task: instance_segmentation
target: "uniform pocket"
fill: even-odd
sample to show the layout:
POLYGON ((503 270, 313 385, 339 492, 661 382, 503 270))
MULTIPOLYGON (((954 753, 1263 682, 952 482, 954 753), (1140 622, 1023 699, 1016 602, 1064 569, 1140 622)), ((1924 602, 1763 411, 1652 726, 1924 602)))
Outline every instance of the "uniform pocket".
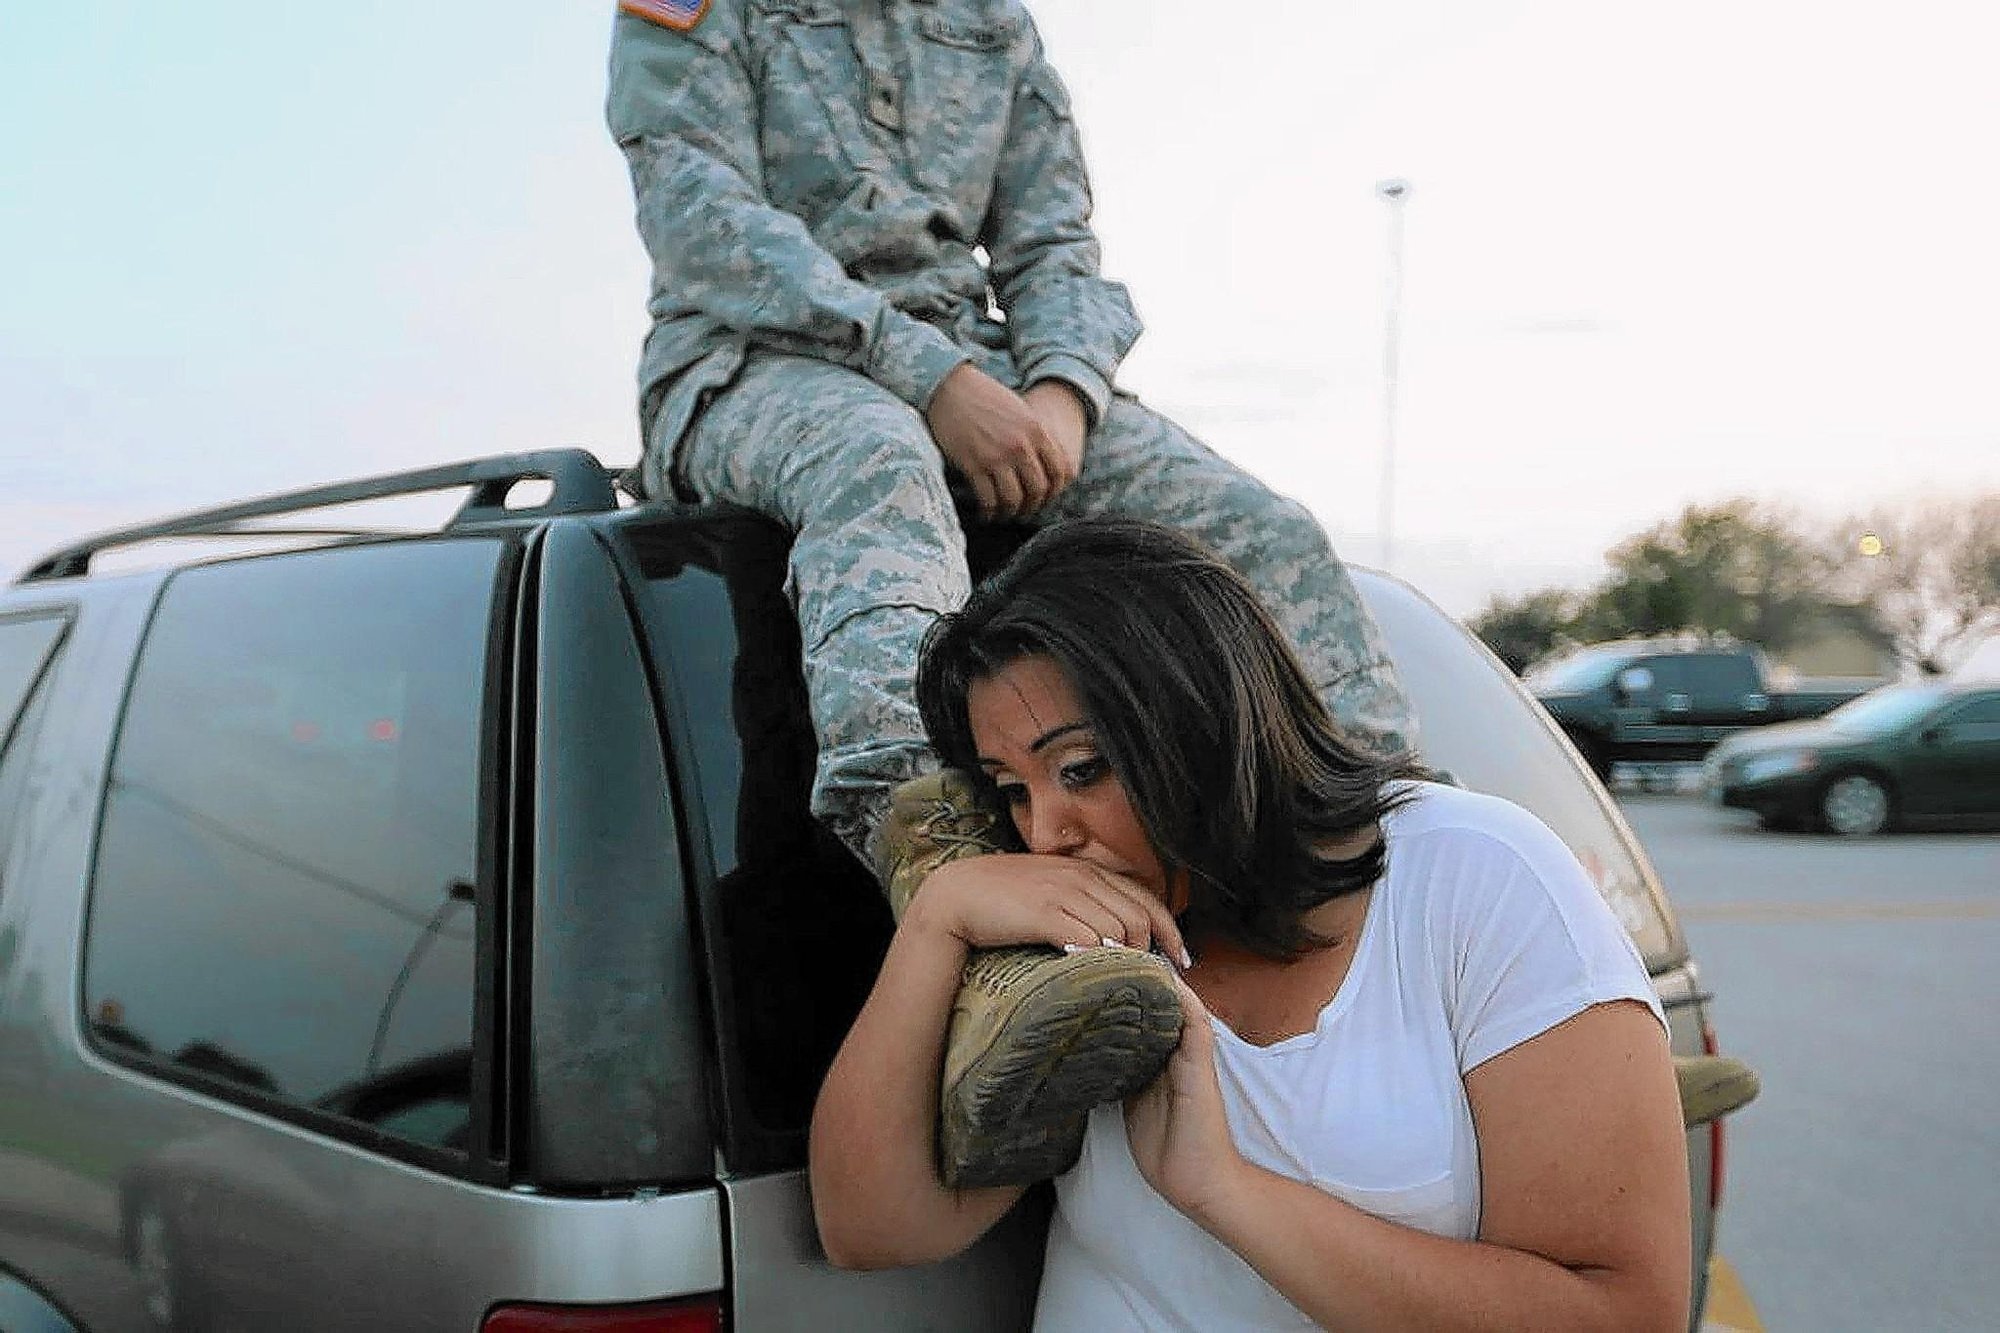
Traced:
POLYGON ((865 77, 854 53, 845 17, 832 5, 804 0, 755 0, 762 17, 757 44, 760 145, 765 193, 772 203, 805 219, 810 224, 854 188, 856 170, 874 156, 859 120, 858 104, 865 77))
POLYGON ((952 195, 967 218, 976 219, 985 212, 990 186, 1008 129, 1026 31, 1018 22, 978 20, 975 16, 950 18, 928 13, 917 16, 920 41, 915 42, 913 80, 923 106, 915 121, 915 171, 920 185, 952 195))
POLYGON ((1036 64, 1028 73, 1023 85, 1023 92, 1041 98, 1058 120, 1067 121, 1072 118, 1071 100, 1067 89, 1052 67, 1045 61, 1036 64))
POLYGON ((919 17, 919 32, 933 42, 966 50, 985 52, 1002 52, 1010 50, 1020 36, 1021 30, 1017 23, 1009 22, 981 23, 943 18, 929 14, 919 17))
POLYGON ((1433 1179, 1410 1185, 1385 1188, 1360 1186, 1316 1175, 1311 1182, 1322 1190, 1384 1220, 1446 1236, 1456 1234, 1453 1205, 1456 1193, 1455 1182, 1449 1171, 1433 1179))
POLYGON ((760 12, 778 19, 814 26, 844 25, 846 21, 837 6, 822 0, 754 0, 755 6, 760 12))

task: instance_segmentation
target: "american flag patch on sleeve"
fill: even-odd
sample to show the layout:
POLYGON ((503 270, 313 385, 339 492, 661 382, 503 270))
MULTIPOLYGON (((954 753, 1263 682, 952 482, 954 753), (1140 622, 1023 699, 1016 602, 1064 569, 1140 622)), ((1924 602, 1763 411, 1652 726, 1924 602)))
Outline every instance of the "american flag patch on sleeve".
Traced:
POLYGON ((621 11, 678 31, 692 30, 709 11, 711 0, 620 0, 619 7, 621 11))

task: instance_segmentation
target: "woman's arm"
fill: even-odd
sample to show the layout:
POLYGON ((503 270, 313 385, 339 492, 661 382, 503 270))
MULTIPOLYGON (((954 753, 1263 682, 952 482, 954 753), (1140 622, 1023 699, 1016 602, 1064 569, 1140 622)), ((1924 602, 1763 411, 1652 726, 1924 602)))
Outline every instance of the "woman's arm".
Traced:
MULTIPOLYGON (((1689 1202, 1684 1141, 1667 1043, 1658 1020, 1637 1001, 1598 1004, 1475 1068, 1465 1078, 1478 1138, 1484 1200, 1478 1241, 1450 1240, 1378 1219, 1310 1185, 1255 1168, 1213 1135, 1222 1109, 1208 1050, 1177 1060, 1163 1084, 1134 1102, 1127 1119, 1135 1158, 1158 1191, 1247 1261, 1317 1323, 1342 1329, 1431 1330, 1512 1328, 1684 1332, 1689 1318, 1689 1202)), ((1212 1040, 1204 1016, 1185 1028, 1204 1049, 1212 1040)))
POLYGON ((951 1191, 937 1177, 934 1154, 940 1078, 949 1017, 969 948, 1025 944, 1090 948, 1111 942, 1144 949, 1156 941, 1178 953, 1184 945, 1167 912, 1138 884, 1078 860, 1052 856, 996 854, 955 861, 930 875, 905 912, 874 987, 827 1075, 816 1104, 810 1139, 810 1174, 816 1219, 827 1257, 841 1267, 872 1268, 936 1261, 961 1252, 1003 1216, 1024 1191, 1017 1186, 951 1191))
POLYGON ((1018 1187, 951 1191, 938 1180, 933 1150, 946 1026, 967 953, 965 944, 921 909, 921 894, 893 938, 876 984, 828 1073, 815 1108, 810 1137, 810 1174, 815 1215, 828 1259, 844 1268, 876 1268, 944 1259, 966 1248, 1005 1214, 1022 1192, 1018 1187))

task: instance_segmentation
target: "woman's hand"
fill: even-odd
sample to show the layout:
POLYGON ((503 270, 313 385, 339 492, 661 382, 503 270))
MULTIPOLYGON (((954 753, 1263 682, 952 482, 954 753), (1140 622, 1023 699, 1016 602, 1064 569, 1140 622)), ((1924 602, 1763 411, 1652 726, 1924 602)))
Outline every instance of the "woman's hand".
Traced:
POLYGON ((1058 948, 1096 947, 1107 943, 1147 950, 1157 944, 1168 957, 1186 966, 1188 957, 1177 925, 1158 898, 1136 880, 1074 857, 1020 853, 993 853, 952 861, 925 878, 905 917, 905 925, 945 931, 971 949, 1040 944, 1058 948))
POLYGON ((1214 1064, 1214 1039, 1206 1009, 1185 982, 1176 979, 1185 1013, 1181 1041, 1163 1074, 1149 1087, 1126 1102, 1125 1115, 1128 1140, 1135 1163, 1152 1188, 1195 1222, 1207 1226, 1203 1220, 1224 1193, 1234 1188, 1247 1164, 1237 1151, 1231 1137, 1214 1064))

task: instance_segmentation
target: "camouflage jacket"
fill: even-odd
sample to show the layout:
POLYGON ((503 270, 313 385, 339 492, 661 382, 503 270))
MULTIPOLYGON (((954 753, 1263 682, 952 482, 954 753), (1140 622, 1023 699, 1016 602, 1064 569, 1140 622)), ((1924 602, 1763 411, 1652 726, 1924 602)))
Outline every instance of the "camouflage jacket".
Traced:
POLYGON ((606 117, 633 173, 639 230, 654 264, 650 329, 640 367, 641 424, 656 447, 676 441, 707 390, 730 380, 751 345, 822 358, 860 371, 922 411, 943 377, 981 346, 1010 353, 1020 385, 1054 377, 1074 384, 1101 418, 1115 372, 1140 329, 1124 287, 1100 277, 1090 195, 1069 101, 1019 0, 710 0, 709 4, 630 3, 615 22, 606 117), (698 18, 685 29, 639 16, 647 8, 698 18), (989 297, 1006 319, 989 318, 989 297))

